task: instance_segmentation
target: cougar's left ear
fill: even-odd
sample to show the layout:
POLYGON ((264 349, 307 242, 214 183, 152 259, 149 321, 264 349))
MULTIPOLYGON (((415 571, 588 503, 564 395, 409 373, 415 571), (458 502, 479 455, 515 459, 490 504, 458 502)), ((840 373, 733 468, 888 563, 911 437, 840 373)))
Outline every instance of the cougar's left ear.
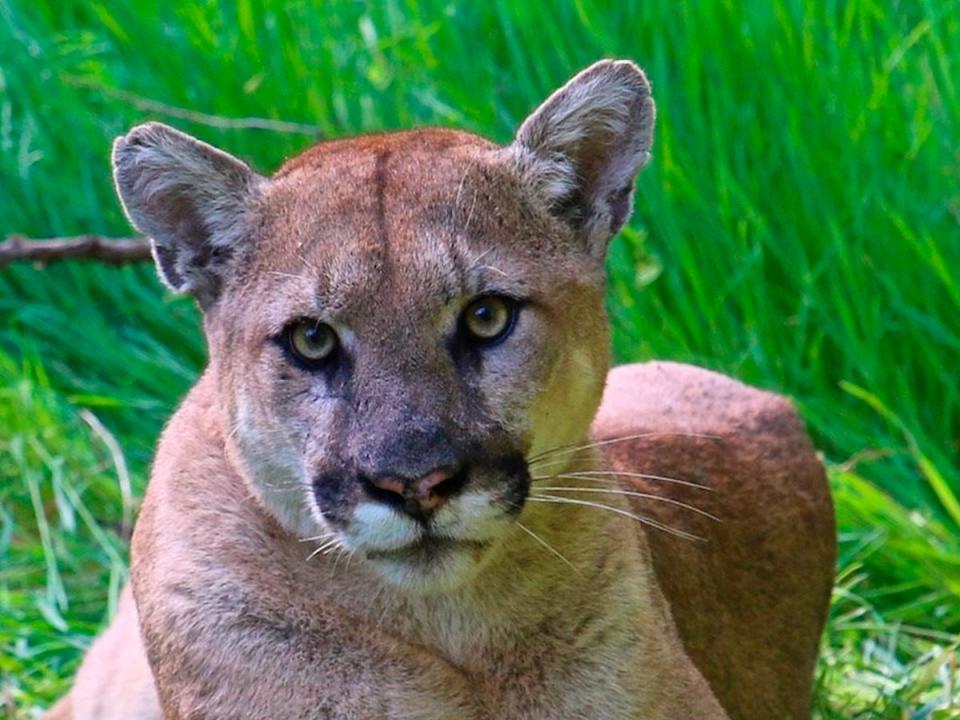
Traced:
POLYGON ((159 123, 148 123, 137 127, 115 141, 112 156, 116 188, 128 216, 137 229, 149 236, 160 277, 173 291, 194 295, 202 307, 207 308, 217 300, 227 276, 249 252, 259 189, 265 180, 236 158, 173 128, 159 123))
POLYGON ((632 62, 605 60, 596 63, 580 73, 547 99, 520 127, 510 151, 525 183, 554 213, 572 226, 584 239, 593 254, 602 257, 610 238, 621 229, 632 211, 634 178, 650 158, 655 112, 649 84, 642 70, 632 62))

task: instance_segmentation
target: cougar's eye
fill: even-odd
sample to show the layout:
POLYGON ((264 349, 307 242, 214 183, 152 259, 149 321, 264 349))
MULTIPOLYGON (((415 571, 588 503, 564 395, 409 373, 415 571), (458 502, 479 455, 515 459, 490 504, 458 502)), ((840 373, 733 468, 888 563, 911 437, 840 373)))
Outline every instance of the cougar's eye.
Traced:
POLYGON ((291 354, 299 361, 308 365, 314 366, 324 363, 332 358, 338 347, 338 340, 335 331, 327 324, 311 319, 300 319, 287 326, 285 333, 287 346, 291 354))
POLYGON ((466 309, 462 317, 462 326, 468 337, 474 341, 486 345, 494 344, 504 339, 512 330, 515 322, 517 305, 515 301, 506 297, 494 295, 489 295, 474 300, 466 309))

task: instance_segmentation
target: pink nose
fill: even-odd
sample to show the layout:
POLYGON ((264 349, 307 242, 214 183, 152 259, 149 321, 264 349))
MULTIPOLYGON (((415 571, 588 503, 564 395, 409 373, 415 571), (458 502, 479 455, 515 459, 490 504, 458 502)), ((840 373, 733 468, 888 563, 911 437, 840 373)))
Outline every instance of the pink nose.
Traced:
POLYGON ((449 496, 458 488, 453 486, 460 484, 454 480, 460 475, 456 471, 444 468, 435 470, 418 479, 409 481, 393 476, 384 476, 372 479, 372 484, 381 490, 399 495, 422 511, 433 511, 445 504, 449 496))

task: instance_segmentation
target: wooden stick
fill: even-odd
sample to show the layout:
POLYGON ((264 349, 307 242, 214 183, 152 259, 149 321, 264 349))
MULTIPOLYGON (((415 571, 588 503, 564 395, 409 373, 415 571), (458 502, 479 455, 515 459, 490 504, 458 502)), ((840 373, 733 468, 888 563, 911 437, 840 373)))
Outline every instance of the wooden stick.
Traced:
POLYGON ((31 239, 18 235, 12 235, 0 244, 0 268, 16 261, 31 261, 37 263, 46 264, 68 259, 93 260, 115 265, 147 261, 151 259, 150 244, 146 238, 111 238, 95 235, 86 235, 74 237, 42 239, 31 239))

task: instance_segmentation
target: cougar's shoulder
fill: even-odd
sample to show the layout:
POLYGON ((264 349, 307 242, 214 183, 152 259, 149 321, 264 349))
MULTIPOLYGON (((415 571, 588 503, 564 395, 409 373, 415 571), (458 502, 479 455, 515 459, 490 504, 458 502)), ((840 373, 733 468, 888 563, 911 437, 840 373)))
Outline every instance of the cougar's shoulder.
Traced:
POLYGON ((612 369, 592 432, 622 484, 647 497, 633 497, 636 512, 667 527, 696 537, 681 537, 653 528, 647 534, 658 582, 668 602, 684 646, 732 717, 810 718, 813 667, 828 608, 836 550, 834 512, 825 473, 793 404, 781 395, 751 387, 722 374, 679 363, 654 362, 612 369))

